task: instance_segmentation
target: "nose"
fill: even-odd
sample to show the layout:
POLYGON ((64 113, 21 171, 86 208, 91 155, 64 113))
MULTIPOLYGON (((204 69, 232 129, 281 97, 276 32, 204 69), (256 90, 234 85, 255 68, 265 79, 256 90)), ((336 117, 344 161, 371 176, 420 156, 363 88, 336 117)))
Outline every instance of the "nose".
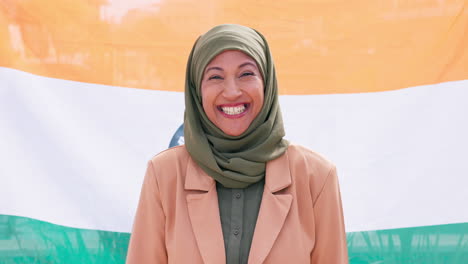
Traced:
POLYGON ((232 100, 233 101, 240 97, 242 95, 242 91, 239 86, 233 78, 230 78, 225 80, 225 83, 222 95, 228 100, 232 100))

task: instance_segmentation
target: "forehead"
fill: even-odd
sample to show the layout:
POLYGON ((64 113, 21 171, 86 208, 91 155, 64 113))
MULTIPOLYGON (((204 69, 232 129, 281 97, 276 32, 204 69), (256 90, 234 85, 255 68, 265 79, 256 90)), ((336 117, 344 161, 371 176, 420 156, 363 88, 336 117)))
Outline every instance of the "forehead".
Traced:
POLYGON ((242 63, 247 62, 252 62, 256 67, 256 63, 254 59, 248 55, 241 51, 235 50, 227 50, 222 52, 216 56, 208 63, 207 67, 211 66, 222 65, 228 66, 232 64, 233 66, 237 66, 242 63))

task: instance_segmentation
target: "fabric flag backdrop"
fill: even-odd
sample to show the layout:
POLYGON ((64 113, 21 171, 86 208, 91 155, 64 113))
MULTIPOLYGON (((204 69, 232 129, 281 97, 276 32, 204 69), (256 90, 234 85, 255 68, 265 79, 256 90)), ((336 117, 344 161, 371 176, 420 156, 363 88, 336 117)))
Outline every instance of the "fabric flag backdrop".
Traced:
POLYGON ((284 1, 104 0, 0 0, 0 263, 124 263, 131 228, 147 160, 168 147, 171 141, 183 143, 176 132, 183 122, 183 91, 185 63, 194 40, 203 32, 219 23, 240 23, 257 29, 267 37, 276 60, 287 139, 321 153, 337 164, 342 193, 351 263, 468 263, 468 160, 468 6, 465 0, 388 1, 384 0, 284 1))

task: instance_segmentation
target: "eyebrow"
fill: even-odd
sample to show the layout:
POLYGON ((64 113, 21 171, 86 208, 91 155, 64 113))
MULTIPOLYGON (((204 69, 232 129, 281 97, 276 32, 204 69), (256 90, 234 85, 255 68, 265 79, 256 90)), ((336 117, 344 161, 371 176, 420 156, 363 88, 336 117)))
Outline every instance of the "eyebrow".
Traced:
POLYGON ((246 66, 249 65, 254 67, 257 68, 257 67, 254 63, 250 62, 246 62, 242 64, 237 68, 241 68, 246 66))
POLYGON ((213 66, 215 67, 210 67, 205 70, 205 73, 209 72, 211 70, 217 70, 222 71, 224 70, 220 67, 213 66))
MULTIPOLYGON (((211 70, 216 70, 223 71, 223 68, 215 66, 211 67, 210 67, 205 70, 205 74, 209 72, 211 70)), ((256 69, 257 65, 251 62, 246 62, 242 64, 237 68, 241 68, 249 65, 255 67, 256 69)))

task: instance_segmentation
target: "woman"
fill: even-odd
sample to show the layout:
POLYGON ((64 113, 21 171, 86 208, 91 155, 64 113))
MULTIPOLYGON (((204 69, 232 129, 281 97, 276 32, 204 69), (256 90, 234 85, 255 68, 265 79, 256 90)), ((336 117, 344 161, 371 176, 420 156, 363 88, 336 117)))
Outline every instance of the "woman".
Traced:
POLYGON ((136 215, 126 263, 138 264, 151 263, 318 263, 347 263, 347 247, 338 182, 334 165, 319 155, 300 146, 289 144, 284 138, 283 124, 278 102, 278 91, 274 65, 267 42, 261 34, 252 29, 238 25, 220 25, 207 32, 196 41, 189 58, 187 66, 185 90, 185 146, 174 147, 157 155, 149 162, 136 215))

